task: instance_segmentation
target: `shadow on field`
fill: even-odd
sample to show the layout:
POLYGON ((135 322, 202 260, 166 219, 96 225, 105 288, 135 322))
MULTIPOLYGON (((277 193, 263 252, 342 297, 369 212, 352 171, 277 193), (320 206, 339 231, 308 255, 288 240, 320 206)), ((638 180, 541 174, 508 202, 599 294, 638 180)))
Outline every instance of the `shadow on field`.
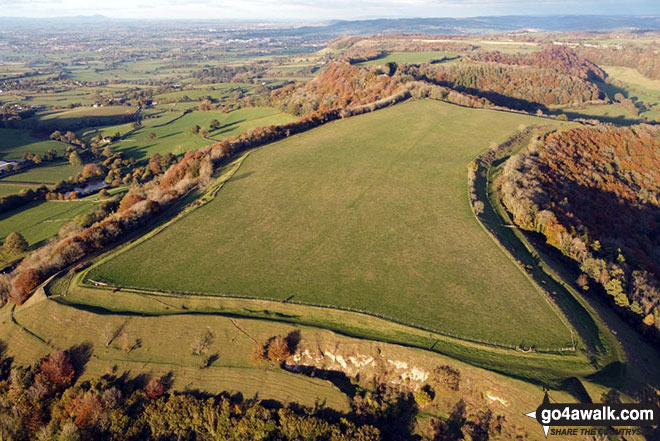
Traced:
POLYGON ((620 380, 625 377, 627 368, 626 365, 620 362, 612 362, 599 371, 587 377, 588 380, 601 385, 614 388, 620 387, 620 380))
POLYGON ((231 131, 239 124, 246 121, 247 120, 243 119, 230 123, 226 124, 217 129, 214 134, 223 134, 227 133, 231 131))
MULTIPOLYGON (((236 175, 230 178, 230 181, 236 181, 241 180, 247 178, 253 174, 253 172, 246 172, 236 176, 236 175)), ((291 297, 293 297, 292 295, 291 297)))
POLYGON ((122 149, 122 153, 129 157, 135 158, 137 160, 147 159, 147 153, 148 149, 157 145, 158 144, 150 144, 142 146, 137 146, 131 147, 124 149, 122 149))
POLYGON ((163 139, 178 135, 179 134, 184 133, 181 131, 176 131, 178 132, 174 132, 161 136, 159 136, 158 139, 163 139))
POLYGON ((90 342, 85 342, 78 345, 69 348, 67 352, 69 353, 75 372, 75 377, 74 381, 78 379, 84 373, 86 365, 90 359, 93 353, 93 346, 90 342))
POLYGON ((642 118, 632 119, 626 117, 622 115, 616 116, 598 115, 584 114, 577 111, 564 111, 563 113, 570 119, 577 119, 577 118, 590 120, 597 120, 603 123, 609 123, 617 125, 623 125, 628 126, 632 125, 639 124, 643 122, 642 118))

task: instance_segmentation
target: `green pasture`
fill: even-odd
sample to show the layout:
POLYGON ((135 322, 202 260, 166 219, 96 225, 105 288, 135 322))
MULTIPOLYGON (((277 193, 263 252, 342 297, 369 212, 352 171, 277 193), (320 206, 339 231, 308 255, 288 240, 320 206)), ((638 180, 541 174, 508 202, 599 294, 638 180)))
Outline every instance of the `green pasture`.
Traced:
MULTIPOLYGON (((640 114, 650 120, 656 120, 660 114, 660 80, 655 80, 647 78, 635 69, 617 66, 606 66, 602 68, 607 72, 609 77, 618 81, 624 85, 622 94, 628 98, 643 102, 651 109, 640 114)), ((611 94, 613 95, 617 91, 615 87, 611 94)))
POLYGON ((44 162, 37 166, 30 167, 24 171, 1 178, 0 183, 45 184, 55 184, 70 177, 77 175, 82 169, 82 167, 72 165, 68 162, 64 161, 59 161, 55 162, 44 162))
POLYGON ((0 181, 0 198, 5 197, 11 195, 18 194, 21 190, 25 189, 25 190, 29 189, 33 189, 38 188, 32 185, 27 185, 7 183, 0 181))
POLYGON ((121 372, 172 375, 174 390, 196 389, 211 393, 242 393, 246 398, 273 399, 286 403, 294 402, 313 407, 317 402, 340 411, 348 411, 348 399, 338 388, 327 381, 290 373, 267 364, 255 365, 250 362, 250 355, 256 341, 263 342, 274 335, 287 335, 295 330, 292 326, 277 324, 264 325, 258 320, 232 320, 224 317, 182 316, 158 317, 129 317, 118 315, 104 316, 68 307, 45 299, 42 294, 16 310, 11 319, 10 305, 0 310, 0 337, 3 342, 10 342, 8 350, 15 357, 15 362, 28 364, 56 348, 66 349, 85 344, 95 353, 85 367, 83 379, 102 376, 113 367, 121 372), (213 334, 212 341, 204 355, 192 355, 191 347, 196 338, 208 331, 213 334), (203 358, 213 356, 212 364, 203 370, 200 366, 203 358), (128 353, 123 349, 128 344, 137 346, 128 353), (119 335, 112 340, 107 336, 120 329, 119 335))
POLYGON ((512 345, 563 346, 571 342, 570 332, 550 302, 483 230, 472 213, 467 196, 466 164, 475 156, 514 133, 521 125, 535 124, 542 120, 522 115, 463 108, 433 101, 418 101, 330 124, 253 152, 214 200, 159 233, 92 270, 89 277, 123 286, 222 295, 251 297, 341 307, 372 313, 402 322, 467 338, 512 345))
POLYGON ((618 103, 611 104, 595 105, 587 105, 575 107, 570 107, 562 108, 562 111, 571 119, 579 118, 590 119, 595 119, 605 123, 611 123, 619 125, 625 125, 638 124, 642 122, 641 118, 630 110, 618 103))
MULTIPOLYGON (((246 132, 257 127, 273 125, 294 121, 294 117, 271 108, 245 108, 227 113, 220 111, 195 111, 184 115, 180 112, 162 112, 155 117, 143 120, 144 127, 132 133, 127 137, 116 143, 112 144, 113 149, 135 159, 145 159, 156 153, 162 154, 167 153, 181 154, 216 142, 226 138, 246 132), (192 133, 191 128, 196 125, 209 130, 206 138, 192 133), (216 118, 220 124, 220 129, 210 130, 210 124, 216 118), (155 134, 154 138, 149 137, 151 133, 155 134)), ((115 128, 108 128, 109 133, 114 133, 115 128)))
POLYGON ((241 90, 249 91, 255 87, 252 85, 223 83, 219 83, 208 87, 203 87, 199 86, 193 89, 188 89, 156 95, 153 97, 154 101, 166 101, 180 100, 185 97, 190 98, 185 101, 191 101, 196 102, 208 96, 217 101, 221 101, 229 98, 234 91, 241 90))
POLYGON ((0 128, 0 159, 4 160, 15 159, 23 159, 24 154, 28 152, 41 153, 54 148, 60 155, 65 151, 66 145, 58 141, 40 139, 31 136, 28 130, 20 129, 14 129, 0 128))
POLYGON ((57 234, 64 223, 68 222, 78 215, 91 211, 96 204, 88 201, 37 201, 12 211, 0 215, 0 238, 4 239, 10 232, 20 232, 31 245, 38 243, 57 234))
POLYGON ((74 130, 78 130, 88 127, 93 127, 110 125, 127 122, 133 119, 137 109, 129 106, 105 106, 101 107, 79 107, 69 110, 49 110, 37 113, 36 115, 23 121, 22 124, 27 127, 31 127, 46 133, 57 130, 61 131, 74 130))

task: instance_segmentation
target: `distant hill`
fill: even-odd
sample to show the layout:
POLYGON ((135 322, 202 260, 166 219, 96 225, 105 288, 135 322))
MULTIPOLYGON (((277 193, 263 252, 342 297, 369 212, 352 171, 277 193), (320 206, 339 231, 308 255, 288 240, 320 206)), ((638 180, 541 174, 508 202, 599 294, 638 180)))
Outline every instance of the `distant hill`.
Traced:
POLYGON ((85 25, 103 23, 118 26, 144 27, 149 28, 156 22, 175 22, 178 26, 201 27, 213 26, 219 29, 235 29, 238 22, 244 24, 238 33, 251 36, 272 37, 298 36, 322 40, 348 35, 387 33, 420 33, 453 34, 529 31, 577 31, 646 30, 660 30, 660 16, 579 15, 539 16, 492 16, 461 18, 422 18, 376 19, 344 21, 340 20, 301 25, 273 21, 272 26, 264 26, 263 22, 253 22, 254 27, 248 22, 221 20, 129 20, 109 18, 101 15, 85 16, 42 18, 38 19, 26 18, 0 17, 0 25, 36 25, 43 26, 46 22, 54 27, 76 25, 85 25))
POLYGON ((632 30, 660 30, 660 16, 562 15, 564 16, 500 16, 461 18, 417 18, 395 19, 380 19, 349 21, 334 21, 320 26, 303 26, 293 30, 289 29, 271 30, 265 32, 282 35, 292 32, 298 35, 314 35, 334 38, 340 36, 351 35, 385 33, 428 33, 451 34, 524 31, 526 30, 543 31, 585 31, 632 30))

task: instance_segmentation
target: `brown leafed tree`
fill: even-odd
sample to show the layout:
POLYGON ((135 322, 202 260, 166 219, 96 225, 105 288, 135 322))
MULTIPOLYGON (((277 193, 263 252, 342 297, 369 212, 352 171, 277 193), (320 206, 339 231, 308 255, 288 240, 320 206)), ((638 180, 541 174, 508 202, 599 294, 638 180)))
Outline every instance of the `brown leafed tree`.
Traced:
POLYGON ((29 296, 30 292, 38 286, 41 282, 41 274, 35 269, 29 268, 24 271, 22 271, 14 281, 10 296, 15 303, 21 305, 29 296))
POLYGON ((275 362, 281 362, 286 360, 291 354, 291 350, 288 342, 284 337, 278 336, 269 342, 267 351, 269 360, 275 362))
POLYGON ((41 386, 40 388, 42 397, 51 395, 56 392, 64 389, 70 386, 75 374, 75 371, 68 352, 64 351, 54 351, 41 361, 38 372, 35 377, 35 384, 41 386))
POLYGON ((148 397, 152 399, 156 399, 163 395, 165 391, 165 388, 160 378, 154 377, 147 384, 144 388, 144 390, 148 397))
POLYGON ((118 209, 120 213, 124 212, 131 208, 132 206, 141 201, 145 199, 141 196, 133 193, 129 193, 123 198, 118 209))

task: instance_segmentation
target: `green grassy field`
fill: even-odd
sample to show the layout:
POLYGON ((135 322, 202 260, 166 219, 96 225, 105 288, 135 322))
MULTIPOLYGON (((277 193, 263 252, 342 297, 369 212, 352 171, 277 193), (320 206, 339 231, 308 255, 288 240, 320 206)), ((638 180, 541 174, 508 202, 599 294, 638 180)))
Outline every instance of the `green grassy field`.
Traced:
POLYGON ((378 59, 370 60, 359 64, 368 65, 376 65, 385 64, 392 62, 399 64, 407 63, 412 64, 422 64, 427 63, 432 60, 439 60, 445 58, 453 58, 459 56, 459 54, 454 52, 434 51, 429 51, 425 52, 394 52, 388 53, 384 56, 378 59))
POLYGON ((0 180, 0 197, 3 197, 15 194, 18 194, 21 190, 26 189, 35 189, 36 187, 32 185, 26 185, 9 183, 5 183, 0 180))
POLYGON ((136 108, 125 106, 106 106, 102 107, 82 107, 71 110, 52 110, 41 112, 33 117, 26 120, 26 124, 32 124, 39 127, 42 130, 76 130, 87 127, 101 126, 115 124, 123 120, 129 120, 135 112, 136 108))
POLYGON ((55 184, 72 176, 74 176, 82 170, 82 167, 71 165, 69 162, 59 161, 50 163, 43 163, 38 166, 32 167, 24 171, 0 179, 0 183, 13 183, 55 184))
POLYGON ((0 238, 4 239, 10 232, 20 232, 31 245, 49 238, 57 234, 64 223, 74 218, 76 216, 91 211, 95 206, 94 202, 84 201, 46 201, 44 202, 35 202, 11 212, 5 213, 0 216, 0 238))
POLYGON ((37 139, 31 136, 28 130, 18 129, 12 129, 0 128, 0 159, 6 160, 11 159, 23 159, 23 155, 28 152, 42 153, 50 149, 55 149, 60 155, 65 151, 66 145, 57 141, 37 139))
POLYGON ((91 98, 91 92, 104 89, 100 88, 96 89, 86 88, 78 88, 73 90, 66 90, 50 93, 34 93, 26 92, 22 94, 11 95, 7 94, 2 96, 3 101, 14 103, 26 104, 34 106, 44 106, 50 108, 65 108, 71 104, 79 104, 85 106, 90 106, 94 104, 95 100, 91 98))
POLYGON ((603 68, 607 73, 609 77, 618 81, 624 85, 625 92, 623 94, 628 98, 643 102, 651 109, 640 114, 652 121, 657 119, 660 115, 660 80, 653 80, 646 77, 640 73, 635 69, 617 66, 604 66, 603 68))
MULTIPOLYGON (((91 346, 94 355, 85 367, 82 380, 105 374, 112 365, 119 372, 147 372, 153 375, 173 374, 173 390, 198 389, 212 393, 222 391, 239 392, 248 398, 256 395, 261 399, 275 399, 286 403, 291 401, 311 406, 318 400, 331 408, 343 411, 348 409, 346 396, 327 381, 288 373, 279 369, 250 362, 250 353, 255 341, 263 341, 274 335, 286 335, 294 330, 300 332, 299 352, 320 350, 327 354, 327 368, 333 369, 332 356, 340 356, 350 364, 353 357, 359 360, 366 357, 381 358, 403 365, 402 371, 428 372, 438 365, 448 365, 461 371, 463 382, 460 392, 443 391, 434 402, 434 411, 449 412, 456 401, 469 396, 507 414, 507 420, 531 430, 538 427, 534 421, 523 416, 523 412, 537 404, 543 392, 540 386, 477 368, 448 357, 422 350, 362 339, 355 339, 323 330, 268 321, 207 315, 174 314, 160 317, 103 313, 82 310, 66 305, 67 297, 48 301, 39 295, 16 310, 12 321, 10 306, 0 309, 0 339, 7 344, 7 353, 15 358, 15 363, 29 363, 56 348, 64 349, 84 344, 91 346), (201 357, 192 355, 190 349, 193 339, 209 329, 215 336, 208 352, 218 356, 210 368, 199 368, 201 357), (140 339, 141 346, 127 353, 122 350, 122 342, 140 339), (108 345, 106 340, 107 330, 120 329, 122 333, 108 345), (73 327, 81 331, 73 334, 66 330, 73 327)), ((169 305, 175 309, 179 302, 172 299, 154 300, 146 297, 141 299, 142 306, 152 304, 164 311, 169 305)), ((565 391, 551 391, 552 398, 562 402, 574 402, 575 398, 565 391)), ((607 389, 599 385, 585 382, 596 398, 607 389)), ((120 302, 131 294, 118 293, 97 293, 104 297, 118 295, 120 302)), ((372 375, 378 372, 378 365, 360 370, 365 375, 372 375)), ((529 438, 541 440, 543 435, 538 434, 529 438)))
POLYGON ((89 277, 127 286, 213 294, 267 298, 364 310, 406 323, 467 337, 515 345, 560 346, 570 342, 570 333, 548 301, 483 231, 472 214, 467 197, 466 164, 493 142, 501 142, 523 125, 538 123, 536 118, 504 113, 467 109, 431 101, 419 101, 334 123, 253 152, 212 202, 192 213, 155 236, 94 269, 89 277), (159 255, 157 263, 149 256, 159 255))
MULTIPOLYGON (((135 159, 144 159, 156 153, 168 153, 181 154, 216 142, 228 137, 246 132, 257 127, 286 123, 296 119, 291 115, 285 114, 271 108, 245 108, 228 113, 217 111, 195 111, 184 115, 180 112, 163 112, 155 118, 142 120, 144 127, 133 133, 128 137, 112 145, 113 149, 135 159), (195 124, 205 128, 209 131, 206 139, 198 135, 193 135, 190 130, 195 124), (209 130, 210 122, 216 118, 222 126, 218 129, 213 131, 209 130), (157 136, 152 139, 148 135, 153 132, 157 136)), ((108 128, 104 130, 113 133, 121 129, 108 128)))
POLYGON ((577 118, 596 119, 606 123, 610 123, 624 125, 638 124, 643 122, 641 118, 620 104, 614 103, 615 104, 595 105, 590 105, 575 107, 567 107, 562 109, 565 114, 571 119, 577 118))
POLYGON ((199 85, 192 89, 183 90, 164 94, 156 95, 153 97, 154 101, 168 101, 181 99, 187 96, 190 100, 188 101, 197 101, 201 98, 209 96, 217 100, 222 100, 228 98, 236 90, 242 90, 249 91, 254 89, 254 85, 237 83, 216 83, 211 85, 199 85))

